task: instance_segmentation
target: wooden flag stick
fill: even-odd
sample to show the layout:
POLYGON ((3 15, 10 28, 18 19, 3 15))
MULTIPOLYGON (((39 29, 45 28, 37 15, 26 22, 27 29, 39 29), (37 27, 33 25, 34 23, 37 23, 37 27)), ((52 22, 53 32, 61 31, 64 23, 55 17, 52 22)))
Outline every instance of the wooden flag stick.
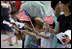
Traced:
MULTIPOLYGON (((28 13, 25 8, 25 12, 26 14, 29 18, 31 20, 28 13)), ((31 24, 35 32, 35 28, 32 22, 33 21, 30 21, 31 24)))
POLYGON ((34 30, 35 32, 35 28, 32 22, 30 22, 34 30))

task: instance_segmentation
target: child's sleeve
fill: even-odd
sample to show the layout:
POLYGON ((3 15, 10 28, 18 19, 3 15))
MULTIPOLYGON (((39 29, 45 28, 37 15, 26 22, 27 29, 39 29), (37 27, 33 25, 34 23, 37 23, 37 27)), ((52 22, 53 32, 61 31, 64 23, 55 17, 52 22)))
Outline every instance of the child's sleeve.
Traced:
POLYGON ((49 39, 50 37, 50 35, 48 35, 43 32, 41 32, 41 34, 40 32, 38 36, 41 38, 49 39))
POLYGON ((49 33, 45 36, 48 36, 50 38, 53 36, 51 35, 53 34, 49 33))

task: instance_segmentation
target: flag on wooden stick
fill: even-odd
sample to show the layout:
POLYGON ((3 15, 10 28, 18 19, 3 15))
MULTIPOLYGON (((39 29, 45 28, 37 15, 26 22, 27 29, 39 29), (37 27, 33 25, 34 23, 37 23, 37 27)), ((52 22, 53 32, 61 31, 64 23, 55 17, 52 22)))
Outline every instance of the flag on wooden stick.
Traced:
MULTIPOLYGON (((25 14, 27 15, 30 20, 31 20, 28 13, 25 9, 25 14)), ((32 21, 30 21, 31 24, 35 32, 35 29, 33 25, 32 21)))
POLYGON ((52 15, 48 16, 45 16, 43 12, 41 10, 40 13, 44 21, 45 22, 49 24, 53 24, 54 22, 53 16, 52 15))
POLYGON ((34 30, 35 30, 35 29, 29 16, 28 12, 25 10, 24 10, 20 12, 15 15, 20 21, 30 21, 31 24, 34 30))
POLYGON ((31 21, 27 15, 26 14, 24 10, 20 12, 15 15, 20 21, 31 21))

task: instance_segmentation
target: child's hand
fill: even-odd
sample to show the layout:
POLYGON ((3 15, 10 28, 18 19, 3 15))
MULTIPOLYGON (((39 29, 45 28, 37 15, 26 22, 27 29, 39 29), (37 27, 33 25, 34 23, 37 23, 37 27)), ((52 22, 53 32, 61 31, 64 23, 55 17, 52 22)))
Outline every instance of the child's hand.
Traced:
POLYGON ((25 30, 20 31, 23 33, 21 34, 29 33, 27 32, 29 31, 25 30))
POLYGON ((25 30, 23 30, 20 32, 25 33, 25 30))
POLYGON ((35 29, 32 29, 32 32, 35 32, 35 29))
POLYGON ((32 33, 33 32, 36 34, 38 34, 38 31, 36 29, 32 29, 32 33))
POLYGON ((44 31, 48 32, 50 27, 48 23, 45 23, 43 27, 44 31))

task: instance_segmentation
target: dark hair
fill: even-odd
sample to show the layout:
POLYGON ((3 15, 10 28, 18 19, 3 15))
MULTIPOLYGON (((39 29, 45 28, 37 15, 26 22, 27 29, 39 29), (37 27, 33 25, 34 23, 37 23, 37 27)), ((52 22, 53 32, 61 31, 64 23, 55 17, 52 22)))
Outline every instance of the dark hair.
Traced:
POLYGON ((69 6, 68 6, 70 13, 71 11, 71 1, 61 1, 61 3, 65 4, 69 4, 69 6))
POLYGON ((26 21, 24 22, 29 24, 30 27, 31 23, 28 21, 26 21))
POLYGON ((33 24, 35 27, 35 18, 37 17, 30 17, 33 24))
POLYGON ((71 39, 70 42, 71 44, 71 39))
POLYGON ((58 1, 53 0, 52 2, 51 0, 51 7, 55 10, 56 5, 60 2, 58 1))
POLYGON ((52 24, 48 26, 53 26, 53 28, 52 28, 53 30, 55 26, 55 22, 52 24))
POLYGON ((18 19, 17 20, 18 22, 22 22, 18 19))
POLYGON ((30 17, 31 20, 33 25, 35 24, 35 20, 33 20, 37 17, 33 17, 25 10, 26 15, 30 17))
POLYGON ((62 0, 61 3, 66 4, 70 2, 71 1, 64 1, 62 0))
POLYGON ((53 24, 53 30, 55 27, 55 21, 53 24))

